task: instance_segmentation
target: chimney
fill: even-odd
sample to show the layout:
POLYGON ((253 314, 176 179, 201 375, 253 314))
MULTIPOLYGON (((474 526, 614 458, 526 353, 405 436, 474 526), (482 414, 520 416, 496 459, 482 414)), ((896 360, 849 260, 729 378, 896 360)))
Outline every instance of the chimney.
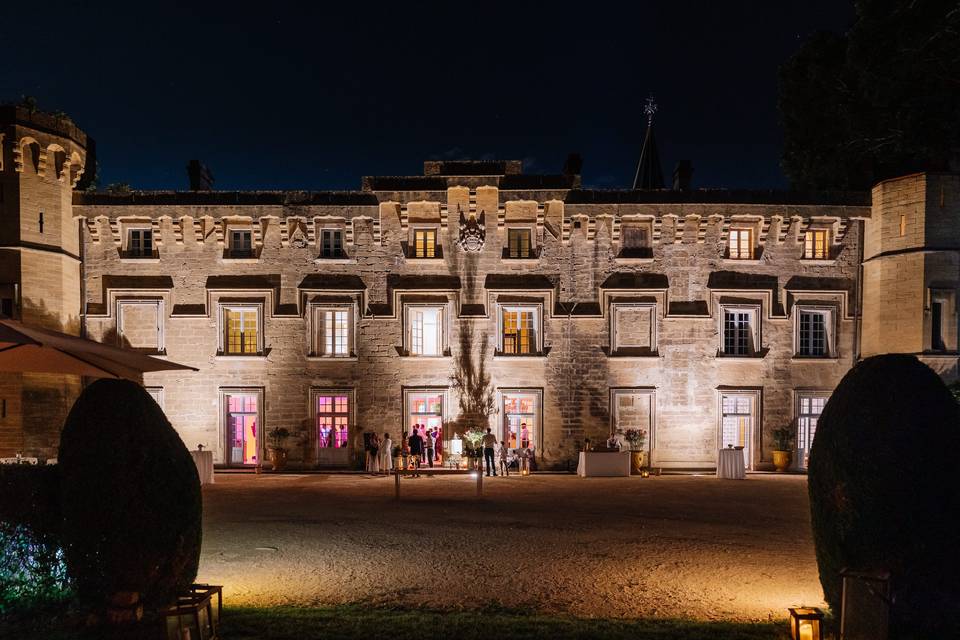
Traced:
POLYGON ((571 176, 580 175, 582 171, 583 161, 582 156, 576 152, 570 152, 568 155, 564 163, 562 171, 563 175, 571 176))
POLYGON ((673 190, 678 191, 686 191, 690 190, 693 172, 693 168, 690 160, 680 160, 676 165, 673 176, 673 190))
POLYGON ((198 160, 190 160, 186 168, 189 180, 189 187, 191 191, 212 191, 215 180, 212 174, 208 168, 198 160))

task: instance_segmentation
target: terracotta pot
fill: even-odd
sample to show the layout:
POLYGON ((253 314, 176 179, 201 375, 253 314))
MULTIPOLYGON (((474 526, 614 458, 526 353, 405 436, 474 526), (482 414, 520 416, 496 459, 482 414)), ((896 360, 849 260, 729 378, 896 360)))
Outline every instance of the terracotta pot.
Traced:
POLYGON ((773 458, 773 462, 777 472, 785 472, 790 468, 792 461, 792 451, 776 450, 772 452, 773 458))
POLYGON ((646 451, 631 451, 631 474, 638 475, 641 473, 641 469, 647 466, 646 455, 646 451))
POLYGON ((287 462, 287 450, 280 448, 270 447, 268 451, 269 460, 272 466, 273 471, 282 471, 286 468, 287 462))

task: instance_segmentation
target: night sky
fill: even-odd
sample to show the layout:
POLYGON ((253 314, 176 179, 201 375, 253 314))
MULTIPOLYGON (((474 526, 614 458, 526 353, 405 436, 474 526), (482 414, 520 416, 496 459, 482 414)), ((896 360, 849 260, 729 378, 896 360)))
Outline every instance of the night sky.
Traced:
POLYGON ((528 173, 558 173, 570 150, 584 155, 583 184, 601 188, 630 186, 646 124, 641 110, 646 96, 653 92, 659 105, 655 128, 667 181, 678 158, 689 158, 695 166, 694 187, 786 187, 779 165, 781 136, 776 108, 776 69, 813 30, 844 30, 853 20, 852 4, 843 0, 633 3, 630 9, 600 2, 494 5, 450 2, 430 9, 394 2, 380 7, 368 2, 317 3, 311 10, 268 2, 246 8, 237 2, 214 8, 199 4, 162 3, 163 10, 130 3, 112 9, 46 1, 4 2, 0 12, 0 100, 18 100, 22 94, 35 96, 41 109, 66 111, 97 143, 102 185, 122 181, 140 189, 185 189, 187 160, 198 157, 214 171, 217 189, 357 189, 362 175, 420 175, 423 159, 523 159, 528 173))

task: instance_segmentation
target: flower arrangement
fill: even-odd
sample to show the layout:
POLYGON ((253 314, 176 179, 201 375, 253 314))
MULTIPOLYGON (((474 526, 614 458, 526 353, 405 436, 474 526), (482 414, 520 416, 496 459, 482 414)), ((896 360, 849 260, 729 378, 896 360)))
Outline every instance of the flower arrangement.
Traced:
POLYGON ((792 445, 794 437, 792 429, 788 426, 773 430, 772 435, 773 449, 777 451, 788 451, 792 450, 792 445))
POLYGON ((481 455, 480 446, 484 433, 483 429, 473 428, 464 433, 462 437, 466 444, 465 445, 466 453, 468 457, 475 457, 481 455))
POLYGON ((638 451, 643 449, 647 436, 647 432, 642 429, 627 429, 624 433, 625 438, 629 444, 632 451, 638 451))
POLYGON ((272 429, 267 433, 272 446, 277 449, 282 449, 284 441, 291 435, 288 429, 281 427, 277 427, 272 429))

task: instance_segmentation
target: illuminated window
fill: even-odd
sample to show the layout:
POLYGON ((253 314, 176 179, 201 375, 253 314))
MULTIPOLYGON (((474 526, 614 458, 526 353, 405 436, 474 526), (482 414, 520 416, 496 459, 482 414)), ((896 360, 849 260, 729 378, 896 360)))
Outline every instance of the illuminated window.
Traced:
POLYGON ((829 258, 829 246, 828 241, 829 237, 828 230, 824 229, 811 229, 806 231, 804 239, 804 244, 803 259, 816 259, 823 260, 829 258))
POLYGON ((127 241, 126 257, 131 258, 149 258, 153 257, 153 243, 152 230, 148 228, 135 228, 128 230, 127 241))
POLYGON ((800 394, 798 400, 798 414, 797 447, 798 451, 797 462, 799 466, 806 468, 810 450, 815 434, 818 420, 827 401, 827 397, 822 395, 814 395, 800 394))
POLYGON ((436 236, 436 229, 414 229, 414 258, 432 258, 437 257, 436 236))
POLYGON ((723 342, 722 346, 724 355, 746 356, 755 355, 758 343, 757 321, 758 313, 757 308, 735 308, 723 307, 723 342))
POLYGON ((410 355, 431 356, 438 356, 443 354, 443 307, 407 306, 407 329, 408 351, 410 355))
POLYGON ((531 229, 508 229, 508 258, 528 258, 532 257, 531 235, 531 229))
POLYGON ((536 449, 538 442, 540 410, 540 392, 536 390, 518 390, 502 391, 502 421, 500 438, 509 449, 536 449))
POLYGON ((345 448, 349 446, 350 422, 350 395, 345 392, 334 392, 318 391, 314 393, 316 426, 318 442, 318 447, 322 449, 329 448, 345 448))
POLYGON ((731 228, 729 234, 728 247, 729 259, 753 259, 754 255, 753 228, 731 228))
POLYGON ((743 393, 722 393, 721 398, 721 425, 720 448, 735 447, 743 447, 745 466, 749 469, 751 458, 753 431, 756 420, 757 395, 749 392, 743 393))
MULTIPOLYGON (((444 429, 444 424, 446 391, 441 389, 404 390, 406 412, 405 423, 402 428, 408 435, 412 435, 415 428, 425 442, 432 441, 434 458, 432 464, 442 466, 445 453, 449 448, 444 429)), ((427 464, 431 462, 425 458, 430 445, 426 445, 421 462, 427 464)))
POLYGON ((315 331, 313 353, 318 356, 329 357, 346 357, 351 355, 352 349, 352 311, 350 307, 313 307, 313 319, 315 331))
POLYGON ((501 324, 502 328, 501 341, 501 349, 504 354, 522 355, 539 353, 538 330, 538 309, 534 307, 503 307, 501 313, 501 324))
POLYGON ((262 438, 259 409, 261 404, 260 392, 227 391, 222 393, 222 405, 224 413, 224 422, 227 447, 227 464, 234 465, 256 465, 260 463, 260 443, 262 438))
POLYGON ((261 353, 260 330, 260 308, 256 306, 226 306, 222 308, 224 334, 222 351, 224 355, 255 355, 261 353))
POLYGON ((229 253, 231 258, 248 258, 253 257, 252 229, 232 229, 229 234, 229 253))
POLYGON ((323 229, 321 236, 321 257, 328 258, 336 258, 343 257, 343 233, 341 229, 323 229))
POLYGON ((833 335, 832 318, 832 312, 828 310, 817 310, 800 308, 798 312, 797 327, 797 354, 806 357, 829 357, 833 351, 832 339, 833 335))

